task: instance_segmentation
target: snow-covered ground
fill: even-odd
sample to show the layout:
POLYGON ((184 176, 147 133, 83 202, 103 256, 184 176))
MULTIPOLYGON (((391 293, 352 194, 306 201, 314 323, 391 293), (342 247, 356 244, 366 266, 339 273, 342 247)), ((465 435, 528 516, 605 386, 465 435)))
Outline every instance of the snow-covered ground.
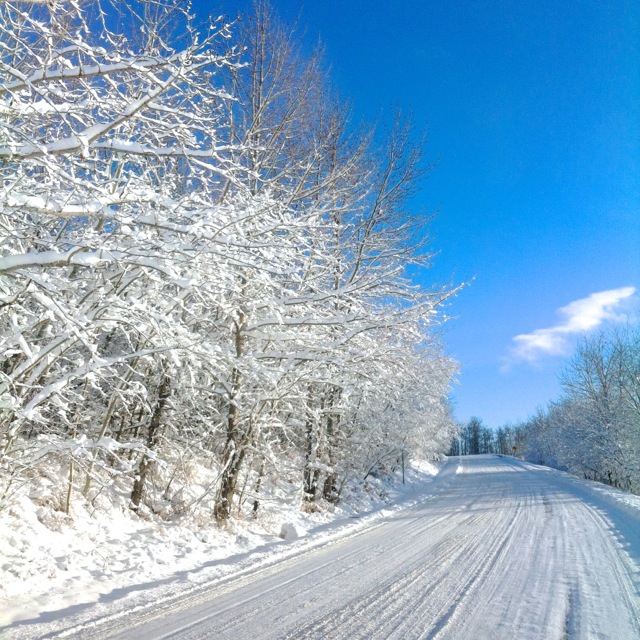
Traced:
POLYGON ((70 612, 92 612, 91 603, 99 603, 96 611, 103 615, 138 602, 147 602, 156 598, 182 592, 186 586, 204 584, 242 567, 263 564, 361 528, 368 522, 419 500, 437 471, 440 463, 421 462, 406 471, 406 484, 402 485, 399 474, 384 481, 370 477, 365 482, 351 483, 343 502, 337 507, 325 504, 315 513, 301 513, 299 492, 283 486, 264 494, 257 520, 234 520, 227 529, 221 530, 200 511, 197 515, 168 522, 148 513, 141 519, 127 507, 128 499, 112 491, 89 504, 85 501, 75 500, 69 517, 49 498, 55 477, 41 478, 36 486, 16 496, 10 509, 0 516, 0 634, 6 625, 22 621, 15 629, 19 637, 29 637, 46 632, 48 622, 58 620, 70 612))
MULTIPOLYGON (((15 623, 1 631, 8 638, 63 637, 136 639, 181 638, 356 638, 503 639, 591 639, 632 640, 640 637, 640 499, 548 469, 509 458, 481 456, 450 460, 439 475, 424 485, 406 485, 404 497, 412 496, 413 506, 384 511, 340 525, 316 522, 316 532, 289 542, 281 542, 227 561, 208 558, 199 570, 181 570, 184 559, 166 558, 164 578, 142 576, 142 585, 102 592, 99 603, 86 608, 78 606, 15 623)), ((186 549, 186 541, 174 538, 173 546, 145 552, 142 568, 171 550, 186 549)), ((239 552, 260 541, 246 529, 226 550, 239 552)), ((112 559, 105 555, 104 566, 92 563, 106 585, 105 566, 125 562, 124 554, 112 559)), ((308 529, 314 524, 300 516, 289 525, 308 529)), ((193 557, 204 558, 204 548, 196 548, 193 557)), ((58 573, 79 569, 56 567, 58 573)))

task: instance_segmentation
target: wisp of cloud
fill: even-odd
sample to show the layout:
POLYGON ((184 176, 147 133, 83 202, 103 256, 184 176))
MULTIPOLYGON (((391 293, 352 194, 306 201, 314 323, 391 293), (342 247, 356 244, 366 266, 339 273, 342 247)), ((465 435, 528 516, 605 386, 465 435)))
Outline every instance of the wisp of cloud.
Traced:
POLYGON ((526 334, 521 334, 514 337, 507 366, 519 361, 534 363, 546 355, 565 355, 571 345, 571 338, 594 329, 601 325, 606 321, 614 321, 624 319, 618 312, 622 303, 632 297, 636 292, 636 287, 623 287, 594 293, 584 298, 572 302, 556 311, 564 319, 553 327, 538 329, 526 334))

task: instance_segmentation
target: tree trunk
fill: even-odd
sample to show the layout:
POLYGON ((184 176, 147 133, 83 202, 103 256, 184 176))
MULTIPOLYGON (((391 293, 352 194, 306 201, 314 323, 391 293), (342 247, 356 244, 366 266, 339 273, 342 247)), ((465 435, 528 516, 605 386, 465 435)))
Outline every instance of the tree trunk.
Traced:
POLYGON ((312 407, 313 399, 311 386, 309 386, 308 391, 307 403, 308 415, 305 427, 305 462, 303 474, 303 503, 307 505, 314 503, 316 501, 319 475, 319 469, 313 464, 316 460, 317 456, 318 442, 314 427, 314 421, 312 413, 312 407))
POLYGON ((334 467, 336 462, 334 453, 336 448, 336 433, 339 422, 339 416, 333 413, 337 398, 340 394, 340 390, 333 386, 329 391, 327 404, 328 408, 328 413, 326 419, 326 459, 328 467, 331 469, 326 476, 323 486, 323 498, 332 504, 338 502, 338 477, 334 467))
POLYGON ((252 517, 256 519, 259 506, 259 501, 258 497, 264 473, 264 460, 261 464, 257 480, 254 488, 254 492, 255 496, 252 509, 252 517))
MULTIPOLYGON (((150 421, 146 444, 148 449, 154 450, 158 444, 162 413, 170 393, 170 379, 165 373, 158 391, 158 397, 155 408, 150 421)), ((145 483, 147 477, 154 464, 154 461, 144 453, 138 469, 138 474, 134 482, 130 500, 131 500, 132 510, 137 512, 144 493, 145 483)))
MULTIPOLYGON (((214 508, 214 516, 218 525, 223 525, 229 518, 236 489, 239 474, 245 455, 245 448, 250 436, 249 430, 246 434, 241 433, 238 424, 239 420, 238 401, 240 388, 242 383, 242 373, 237 366, 232 370, 231 383, 231 389, 227 419, 227 440, 224 453, 220 485, 214 508)), ((244 341, 242 333, 242 324, 245 316, 240 312, 240 320, 234 324, 234 338, 236 355, 237 359, 242 356, 244 348, 244 341)))

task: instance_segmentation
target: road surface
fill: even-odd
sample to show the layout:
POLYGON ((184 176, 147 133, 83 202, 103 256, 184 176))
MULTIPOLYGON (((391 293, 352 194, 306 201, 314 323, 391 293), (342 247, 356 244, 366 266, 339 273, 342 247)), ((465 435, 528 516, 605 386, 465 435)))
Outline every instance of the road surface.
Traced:
POLYGON ((637 515, 610 504, 585 484, 556 472, 506 457, 478 456, 451 460, 433 485, 433 494, 420 505, 394 515, 356 535, 230 581, 194 597, 83 630, 73 637, 131 640, 187 639, 252 640, 283 638, 365 640, 380 638, 446 640, 507 640, 640 639, 640 521, 637 515))

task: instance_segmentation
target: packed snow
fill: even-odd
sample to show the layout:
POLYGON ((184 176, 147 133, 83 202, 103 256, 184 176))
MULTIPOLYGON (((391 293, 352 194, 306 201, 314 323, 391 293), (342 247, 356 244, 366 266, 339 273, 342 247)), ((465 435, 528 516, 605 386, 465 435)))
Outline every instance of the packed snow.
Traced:
MULTIPOLYGON (((284 483, 264 495, 258 517, 250 520, 235 520, 224 530, 216 526, 212 516, 206 519, 202 515, 165 520, 148 512, 139 518, 129 507, 129 496, 110 490, 90 503, 76 500, 68 517, 50 498, 52 485, 65 481, 51 472, 28 490, 19 492, 9 509, 0 516, 0 566, 2 570, 0 585, 0 628, 18 620, 36 624, 33 633, 47 620, 56 619, 81 605, 130 599, 137 592, 150 590, 163 583, 179 590, 181 581, 199 583, 235 570, 237 561, 253 563, 259 558, 268 560, 291 552, 283 543, 297 540, 305 546, 353 531, 369 521, 415 501, 437 472, 439 463, 420 462, 407 471, 406 484, 402 485, 399 475, 382 480, 370 477, 365 481, 351 484, 343 502, 337 506, 325 504, 323 509, 308 513, 300 512, 300 492, 284 483)), ((202 482, 207 478, 193 478, 202 482)))
MULTIPOLYGON (((413 471, 397 506, 340 526, 320 524, 320 515, 280 514, 280 534, 295 531, 291 539, 219 563, 213 559, 266 541, 265 534, 246 526, 201 543, 172 531, 152 550, 144 546, 151 533, 131 527, 130 518, 104 525, 110 533, 94 543, 104 557, 101 565, 95 557, 72 562, 61 551, 64 538, 74 546, 83 538, 86 556, 90 556, 86 527, 75 532, 68 522, 53 526, 68 527, 60 539, 46 527, 47 535, 27 546, 19 530, 11 539, 36 561, 38 545, 47 546, 52 591, 66 584, 59 575, 75 571, 87 585, 115 587, 101 595, 99 605, 74 607, 68 590, 65 610, 17 621, 3 630, 7 638, 62 637, 135 639, 229 637, 240 638, 403 638, 457 639, 478 638, 533 640, 554 638, 630 640, 640 637, 640 498, 559 472, 504 456, 472 456, 452 459, 431 482, 426 473, 413 471), (185 555, 205 561, 201 567, 185 570, 185 555), (128 575, 148 582, 118 589, 128 575)), ((57 608, 52 601, 47 605, 41 576, 26 580, 43 595, 32 611, 57 608)), ((38 512, 23 527, 36 527, 38 512)))

